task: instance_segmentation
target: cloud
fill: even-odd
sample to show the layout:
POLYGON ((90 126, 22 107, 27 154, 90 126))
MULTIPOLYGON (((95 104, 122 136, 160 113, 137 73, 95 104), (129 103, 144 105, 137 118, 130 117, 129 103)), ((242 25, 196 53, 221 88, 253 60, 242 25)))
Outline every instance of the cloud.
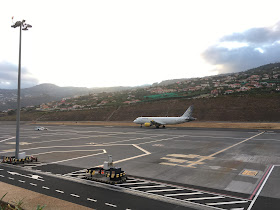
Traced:
POLYGON ((271 27, 256 28, 252 28, 240 33, 235 33, 222 37, 216 45, 212 46, 207 49, 202 53, 202 57, 208 62, 216 66, 215 72, 216 70, 219 73, 226 73, 237 72, 260 66, 265 64, 279 62, 280 60, 280 21, 275 26, 271 27))
MULTIPOLYGON (((0 62, 0 89, 17 89, 18 81, 18 66, 14 64, 7 62, 0 62)), ((34 78, 28 71, 26 68, 22 67, 21 70, 21 88, 24 88, 31 87, 38 84, 38 79, 34 78)))

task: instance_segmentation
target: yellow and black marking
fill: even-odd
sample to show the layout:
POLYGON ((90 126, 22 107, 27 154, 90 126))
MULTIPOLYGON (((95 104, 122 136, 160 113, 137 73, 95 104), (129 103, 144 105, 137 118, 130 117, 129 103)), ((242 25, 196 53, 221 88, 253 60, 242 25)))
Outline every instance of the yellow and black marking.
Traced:
POLYGON ((17 159, 13 156, 11 157, 4 157, 2 161, 2 163, 16 164, 20 163, 24 164, 25 163, 33 162, 33 161, 37 162, 39 160, 35 157, 31 156, 26 156, 26 157, 21 159, 17 159))

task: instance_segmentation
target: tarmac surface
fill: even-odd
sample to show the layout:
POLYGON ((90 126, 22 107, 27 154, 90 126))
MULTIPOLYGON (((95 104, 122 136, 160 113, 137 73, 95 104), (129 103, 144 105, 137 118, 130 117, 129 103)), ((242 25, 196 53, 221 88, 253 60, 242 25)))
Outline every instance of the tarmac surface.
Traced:
MULTIPOLYGON (((22 124, 20 134, 20 151, 30 155, 38 156, 40 163, 18 168, 13 170, 24 170, 44 176, 50 176, 54 179, 66 178, 68 182, 77 181, 86 168, 103 165, 103 162, 108 160, 108 155, 112 155, 115 165, 121 167, 130 176, 130 181, 124 185, 115 186, 114 191, 124 191, 139 197, 146 202, 148 197, 155 197, 158 202, 167 202, 171 209, 184 207, 184 209, 279 209, 280 201, 279 187, 280 179, 280 134, 279 130, 235 129, 220 129, 168 127, 164 129, 147 128, 120 126, 89 126, 43 125, 49 130, 41 131, 34 131, 35 125, 22 124)), ((0 155, 14 155, 15 145, 15 125, 1 123, 0 130, 0 155)), ((13 180, 7 178, 10 174, 3 174, 11 170, 6 168, 0 164, 3 173, 0 181, 8 182, 13 185, 13 180)), ((103 209, 104 206, 92 206, 82 202, 76 202, 71 199, 62 197, 62 199, 92 208, 103 209)), ((111 204, 124 208, 137 209, 137 205, 126 206, 116 201, 119 205, 111 204)), ((92 183, 82 181, 83 183, 92 187, 92 183)), ((104 192, 104 199, 108 192, 104 192)), ((81 185, 74 187, 80 189, 81 185)))

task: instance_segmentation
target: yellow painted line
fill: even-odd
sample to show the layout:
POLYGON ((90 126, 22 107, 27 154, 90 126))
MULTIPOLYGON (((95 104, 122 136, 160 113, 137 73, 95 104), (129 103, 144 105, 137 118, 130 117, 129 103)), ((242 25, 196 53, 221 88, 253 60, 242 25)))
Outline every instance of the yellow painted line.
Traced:
POLYGON ((160 159, 162 159, 167 160, 171 162, 180 163, 184 163, 189 161, 181 159, 170 158, 164 157, 160 159))
POLYGON ((197 164, 209 158, 210 156, 210 158, 227 150, 236 146, 252 139, 266 132, 262 132, 258 134, 244 140, 240 142, 226 148, 210 155, 202 158, 199 160, 193 163, 188 165, 189 167, 197 164))
POLYGON ((177 166, 177 164, 165 162, 161 162, 160 164, 164 165, 177 166))
POLYGON ((188 158, 196 158, 201 157, 199 155, 189 154, 190 155, 178 154, 168 154, 167 156, 175 157, 188 158))
POLYGON ((10 149, 6 150, 3 150, 3 152, 12 152, 16 150, 14 149, 10 149))
POLYGON ((244 170, 246 171, 242 172, 242 175, 251 176, 256 176, 258 173, 258 171, 244 170))

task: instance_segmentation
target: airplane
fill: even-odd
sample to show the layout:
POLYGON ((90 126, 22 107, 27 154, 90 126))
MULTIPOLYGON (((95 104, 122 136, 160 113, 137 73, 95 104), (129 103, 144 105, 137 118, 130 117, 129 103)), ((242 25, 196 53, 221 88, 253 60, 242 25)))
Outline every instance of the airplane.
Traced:
POLYGON ((147 127, 155 125, 154 126, 158 129, 161 125, 163 129, 164 127, 165 129, 165 125, 178 124, 184 123, 187 122, 193 121, 197 118, 193 118, 192 116, 193 106, 190 106, 185 112, 182 116, 178 117, 140 117, 136 118, 133 122, 137 124, 141 124, 140 128, 143 125, 147 127))

